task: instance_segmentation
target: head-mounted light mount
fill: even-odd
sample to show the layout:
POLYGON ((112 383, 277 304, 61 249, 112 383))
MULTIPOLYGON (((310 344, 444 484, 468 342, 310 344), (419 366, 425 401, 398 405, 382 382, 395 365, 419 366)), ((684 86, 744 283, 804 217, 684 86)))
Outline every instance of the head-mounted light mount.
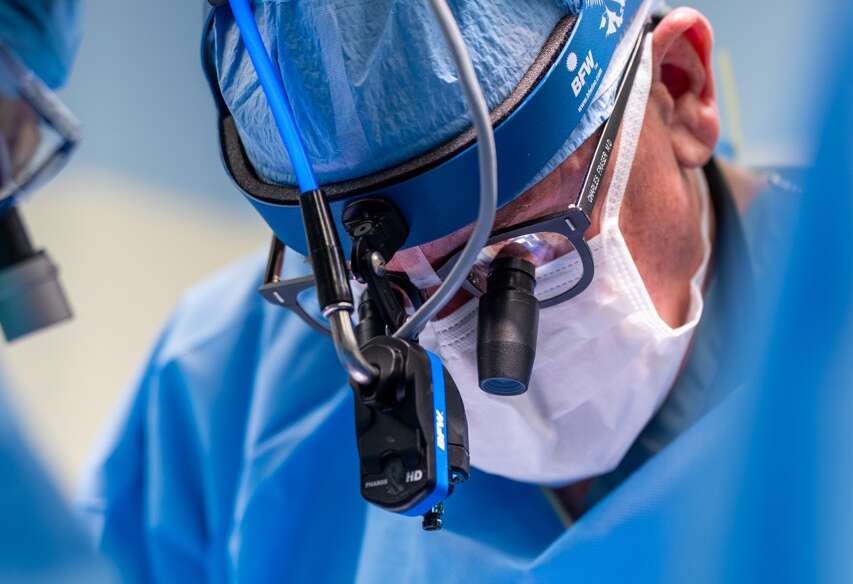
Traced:
MULTIPOLYGON (((500 165, 498 172, 499 194, 498 205, 502 207, 530 187, 537 175, 559 152, 585 115, 603 79, 604 75, 589 77, 582 92, 576 95, 572 87, 578 72, 569 69, 570 56, 593 51, 599 63, 609 62, 621 38, 619 34, 605 36, 594 13, 585 10, 580 16, 567 16, 558 24, 534 63, 508 98, 491 112, 498 159, 513 162, 500 165)), ((431 151, 390 169, 348 181, 323 185, 335 222, 343 229, 341 216, 347 204, 357 198, 386 198, 399 208, 411 229, 405 248, 440 238, 474 221, 477 215, 478 183, 477 153, 473 129, 431 151)), ((213 10, 201 45, 204 68, 219 114, 219 139, 224 166, 231 178, 284 244, 304 255, 306 248, 299 217, 298 189, 265 182, 254 169, 239 136, 236 120, 228 108, 219 86, 210 37, 218 10, 213 10)), ((625 6, 625 23, 633 20, 643 2, 631 0, 625 6)), ((341 243, 347 253, 350 242, 344 238, 341 243)))

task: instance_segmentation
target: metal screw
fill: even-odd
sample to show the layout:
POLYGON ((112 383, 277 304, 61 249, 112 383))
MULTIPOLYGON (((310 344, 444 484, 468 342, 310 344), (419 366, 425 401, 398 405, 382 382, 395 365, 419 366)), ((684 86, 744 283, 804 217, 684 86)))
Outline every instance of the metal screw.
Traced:
POLYGON ((386 263, 384 258, 378 251, 374 251, 370 256, 370 260, 371 268, 375 274, 379 277, 383 277, 386 272, 386 263))
POLYGON ((485 289, 482 276, 474 271, 472 271, 467 278, 468 283, 476 290, 480 290, 481 291, 485 289))
POLYGON ((422 525, 423 529, 427 531, 435 531, 441 529, 443 521, 444 503, 441 502, 437 504, 423 516, 422 525))
POLYGON ((456 485, 461 483, 467 480, 467 475, 463 472, 455 470, 451 472, 450 480, 452 484, 456 485))

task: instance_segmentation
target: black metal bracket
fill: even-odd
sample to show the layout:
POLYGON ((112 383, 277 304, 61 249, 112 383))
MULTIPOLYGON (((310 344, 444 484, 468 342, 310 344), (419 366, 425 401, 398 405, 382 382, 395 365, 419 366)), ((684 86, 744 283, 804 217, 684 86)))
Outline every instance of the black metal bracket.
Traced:
POLYGON ((386 263, 404 244, 408 236, 408 227, 402 215, 396 207, 388 201, 380 199, 363 199, 352 203, 344 210, 343 223, 352 241, 351 262, 351 271, 357 278, 368 286, 369 297, 388 332, 392 334, 405 322, 406 315, 399 298, 387 278, 386 263))

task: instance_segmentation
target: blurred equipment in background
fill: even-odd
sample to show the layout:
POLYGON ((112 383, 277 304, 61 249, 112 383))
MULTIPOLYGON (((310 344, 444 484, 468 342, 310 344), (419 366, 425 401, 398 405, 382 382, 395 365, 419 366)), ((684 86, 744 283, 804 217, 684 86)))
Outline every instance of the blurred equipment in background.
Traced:
POLYGON ((35 73, 28 69, 8 47, 0 43, 0 323, 7 340, 11 341, 71 318, 71 310, 60 282, 58 270, 46 252, 34 248, 17 206, 23 198, 53 178, 67 163, 79 140, 79 125, 68 110, 35 73))
MULTIPOLYGON (((70 318, 71 312, 58 278, 58 271, 46 252, 34 249, 17 207, 23 198, 48 182, 65 166, 79 139, 79 124, 49 88, 63 84, 75 52, 77 32, 75 17, 80 4, 75 0, 1 0, 0 5, 0 324, 7 339, 13 340, 70 318)), ((6 398, 5 376, 0 374, 0 582, 114 582, 109 564, 92 549, 82 528, 24 438, 6 398)))

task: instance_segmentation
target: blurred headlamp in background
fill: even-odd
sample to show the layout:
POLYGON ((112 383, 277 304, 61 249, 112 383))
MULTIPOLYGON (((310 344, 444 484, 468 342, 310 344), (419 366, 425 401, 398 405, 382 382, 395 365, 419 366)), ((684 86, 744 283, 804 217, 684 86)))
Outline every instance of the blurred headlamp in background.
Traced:
POLYGON ((53 92, 4 45, 0 42, 0 204, 4 208, 48 182, 65 166, 77 144, 80 136, 79 123, 53 92))
POLYGON ((80 132, 78 122, 52 91, 4 45, 0 43, 0 325, 7 340, 11 341, 70 318, 71 311, 59 280, 58 269, 44 250, 35 250, 16 207, 23 197, 50 181, 67 163, 79 140, 80 132))

